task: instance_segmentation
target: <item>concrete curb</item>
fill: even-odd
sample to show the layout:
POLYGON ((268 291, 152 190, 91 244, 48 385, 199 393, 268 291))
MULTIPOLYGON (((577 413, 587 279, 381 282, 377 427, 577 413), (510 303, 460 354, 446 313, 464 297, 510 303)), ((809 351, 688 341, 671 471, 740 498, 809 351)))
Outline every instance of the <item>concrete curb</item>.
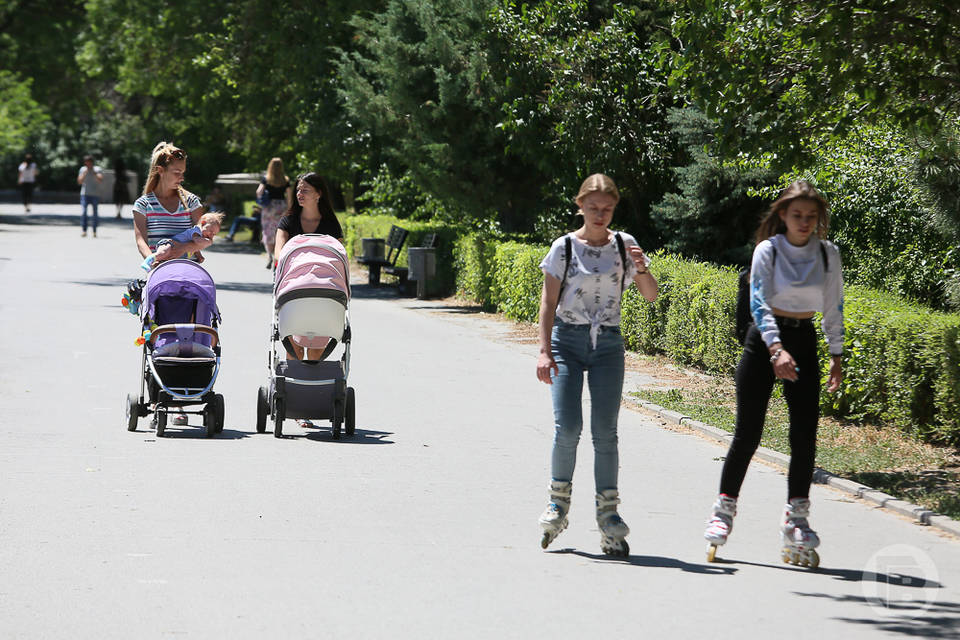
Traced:
MULTIPOLYGON (((917 505, 906 502, 857 482, 842 478, 820 468, 815 468, 813 478, 814 483, 827 485, 891 511, 912 519, 918 523, 926 525, 960 538, 960 522, 917 505)), ((691 428, 716 441, 728 445, 732 439, 731 433, 652 403, 624 394, 624 400, 656 415, 670 423, 691 428)), ((789 456, 785 454, 763 447, 757 447, 756 457, 785 468, 789 466, 789 456)))

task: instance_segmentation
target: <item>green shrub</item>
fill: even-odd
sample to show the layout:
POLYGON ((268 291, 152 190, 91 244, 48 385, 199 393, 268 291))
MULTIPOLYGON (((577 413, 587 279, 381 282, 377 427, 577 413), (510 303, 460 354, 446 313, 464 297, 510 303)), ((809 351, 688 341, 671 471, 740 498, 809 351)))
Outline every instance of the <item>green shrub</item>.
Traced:
POLYGON ((463 297, 474 300, 485 308, 492 309, 493 305, 491 299, 492 275, 495 271, 490 267, 496 250, 496 242, 487 234, 475 232, 458 238, 455 244, 454 261, 457 294, 463 297))
POLYGON ((550 248, 545 246, 529 245, 510 241, 497 244, 491 263, 492 270, 491 285, 491 303, 501 312, 511 319, 532 322, 538 319, 539 305, 543 282, 543 275, 538 266, 550 248))
POLYGON ((447 295, 453 291, 455 282, 454 261, 454 250, 457 240, 465 229, 438 222, 424 222, 398 219, 392 216, 380 215, 375 216, 361 215, 349 215, 341 218, 348 255, 354 257, 362 253, 362 238, 386 238, 392 225, 396 225, 410 231, 397 262, 397 266, 409 266, 407 248, 421 246, 425 235, 431 233, 437 234, 436 255, 436 276, 427 292, 431 295, 447 295))

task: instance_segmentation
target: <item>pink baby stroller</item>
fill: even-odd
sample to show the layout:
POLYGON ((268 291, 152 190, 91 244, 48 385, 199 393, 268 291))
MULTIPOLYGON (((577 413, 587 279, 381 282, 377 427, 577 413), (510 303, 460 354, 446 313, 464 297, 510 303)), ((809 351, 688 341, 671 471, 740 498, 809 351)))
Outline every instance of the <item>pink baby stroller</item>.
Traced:
POLYGON ((275 276, 272 334, 269 351, 269 383, 258 390, 257 413, 257 432, 265 433, 268 416, 272 418, 275 437, 282 437, 282 423, 285 418, 304 419, 330 419, 334 438, 339 439, 343 427, 349 436, 355 432, 355 392, 347 383, 350 365, 349 282, 349 265, 344 247, 333 237, 321 234, 303 234, 294 237, 285 244, 279 256, 275 276), (311 357, 319 351, 318 359, 286 360, 278 350, 278 343, 283 345, 285 352, 294 357, 293 343, 308 350, 311 357), (344 347, 340 359, 329 359, 339 344, 344 347))

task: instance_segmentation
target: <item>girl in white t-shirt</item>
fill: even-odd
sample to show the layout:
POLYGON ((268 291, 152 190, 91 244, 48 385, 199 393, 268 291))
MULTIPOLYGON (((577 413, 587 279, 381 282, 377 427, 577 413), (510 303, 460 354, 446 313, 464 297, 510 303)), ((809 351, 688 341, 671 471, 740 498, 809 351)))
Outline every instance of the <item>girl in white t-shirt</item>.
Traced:
POLYGON ((595 453, 596 516, 601 533, 601 548, 605 554, 628 556, 629 550, 625 537, 630 531, 619 515, 617 419, 621 400, 624 369, 624 346, 619 326, 621 295, 632 280, 647 301, 656 300, 659 285, 648 269, 649 260, 632 236, 608 229, 620 195, 612 179, 602 174, 593 174, 584 181, 575 200, 583 219, 583 227, 555 241, 541 264, 544 276, 539 319, 540 351, 537 364, 537 379, 551 385, 555 420, 555 434, 552 451, 550 501, 539 521, 544 532, 541 545, 544 549, 567 527, 576 451, 582 427, 582 386, 586 372, 591 398, 591 430, 595 453))
POLYGON ((18 185, 21 191, 25 212, 29 214, 38 171, 37 165, 33 158, 32 154, 25 154, 23 162, 18 167, 18 185))

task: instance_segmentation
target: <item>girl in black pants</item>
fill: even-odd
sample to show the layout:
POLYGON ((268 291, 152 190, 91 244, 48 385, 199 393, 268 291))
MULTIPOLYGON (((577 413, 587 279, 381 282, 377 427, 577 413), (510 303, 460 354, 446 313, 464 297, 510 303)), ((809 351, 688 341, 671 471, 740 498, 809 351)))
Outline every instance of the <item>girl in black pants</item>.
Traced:
POLYGON ((789 409, 791 458, 789 467, 787 503, 781 525, 784 562, 815 567, 820 562, 815 549, 821 541, 808 524, 810 487, 814 465, 819 409, 820 366, 813 317, 816 311, 823 314, 822 325, 831 356, 828 392, 837 391, 842 377, 841 360, 843 341, 843 299, 840 256, 836 246, 824 240, 828 225, 827 202, 804 180, 792 183, 773 204, 757 231, 750 278, 750 306, 753 323, 749 329, 736 373, 737 407, 736 430, 721 473, 720 492, 704 537, 709 541, 708 560, 713 561, 717 546, 724 544, 732 528, 738 496, 750 461, 760 441, 768 403, 776 378, 783 381, 784 396, 789 409))

